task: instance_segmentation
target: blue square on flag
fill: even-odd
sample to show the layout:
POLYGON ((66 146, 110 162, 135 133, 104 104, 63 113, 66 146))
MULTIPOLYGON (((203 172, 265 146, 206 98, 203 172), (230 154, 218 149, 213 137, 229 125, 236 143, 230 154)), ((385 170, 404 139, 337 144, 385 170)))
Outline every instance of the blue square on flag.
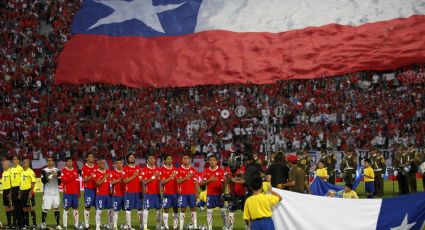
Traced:
POLYGON ((201 0, 106 0, 85 0, 81 9, 75 17, 71 31, 74 34, 99 34, 115 36, 143 36, 147 37, 158 36, 169 36, 187 34, 193 33, 195 29, 201 0))

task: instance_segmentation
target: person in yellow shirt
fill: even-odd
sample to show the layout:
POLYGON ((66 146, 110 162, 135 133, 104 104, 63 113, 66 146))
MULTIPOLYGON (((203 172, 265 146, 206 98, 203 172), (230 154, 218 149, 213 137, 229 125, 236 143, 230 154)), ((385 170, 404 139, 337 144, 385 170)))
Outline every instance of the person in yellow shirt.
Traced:
POLYGON ((5 159, 2 163, 3 170, 1 182, 2 186, 3 194, 3 203, 6 213, 7 222, 8 228, 12 226, 11 220, 13 209, 11 195, 11 176, 10 161, 5 159))
POLYGON ((198 207, 201 209, 202 212, 205 208, 206 202, 207 190, 206 185, 201 185, 203 186, 200 186, 201 191, 199 195, 198 207))
POLYGON ((262 186, 262 178, 259 176, 255 176, 251 178, 250 186, 253 191, 253 195, 248 198, 245 203, 243 215, 243 219, 250 222, 252 230, 274 230, 274 224, 272 218, 271 219, 273 206, 277 205, 282 199, 282 197, 271 189, 270 187, 269 192, 272 194, 264 194, 262 186))
POLYGON ((18 227, 22 227, 23 225, 23 214, 21 202, 19 198, 20 185, 21 179, 21 174, 23 170, 23 169, 20 165, 20 160, 18 156, 14 156, 12 162, 14 167, 10 169, 11 171, 11 194, 13 210, 13 226, 18 227))
POLYGON ((353 190, 352 189, 352 184, 348 183, 347 182, 344 188, 344 191, 342 195, 343 198, 354 199, 358 199, 358 197, 357 193, 353 190))
POLYGON ((374 181, 374 172, 371 166, 371 162, 370 159, 365 159, 364 162, 364 171, 363 176, 365 184, 365 190, 367 194, 367 198, 371 199, 372 197, 373 199, 373 193, 375 192, 374 181))
POLYGON ((318 177, 324 180, 325 181, 327 181, 329 178, 329 174, 328 176, 327 170, 324 166, 324 161, 322 160, 321 159, 318 163, 318 169, 316 169, 316 177, 318 177))
POLYGON ((35 212, 33 208, 35 205, 34 191, 36 179, 34 171, 30 168, 30 160, 26 158, 23 162, 23 170, 21 174, 21 178, 20 191, 19 196, 22 202, 23 209, 24 213, 23 218, 25 226, 29 226, 29 215, 31 212, 32 222, 35 227, 36 225, 36 216, 35 212))

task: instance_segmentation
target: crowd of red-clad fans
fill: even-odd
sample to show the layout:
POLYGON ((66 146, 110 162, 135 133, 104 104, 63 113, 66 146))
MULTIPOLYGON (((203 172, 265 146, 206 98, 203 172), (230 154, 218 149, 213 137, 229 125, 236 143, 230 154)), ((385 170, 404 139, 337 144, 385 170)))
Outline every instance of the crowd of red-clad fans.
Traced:
POLYGON ((266 85, 234 85, 171 89, 132 89, 120 86, 90 85, 81 86, 67 85, 55 85, 53 81, 56 58, 69 37, 70 21, 82 2, 59 0, 10 0, 0 2, 0 155, 5 156, 19 154, 25 157, 38 158, 42 155, 53 154, 58 160, 70 156, 78 158, 88 151, 93 151, 99 157, 112 158, 132 151, 139 155, 148 153, 163 154, 175 154, 187 151, 203 155, 214 154, 234 148, 238 151, 253 151, 260 152, 287 149, 297 150, 302 148, 319 149, 327 147, 342 149, 348 146, 364 148, 374 145, 384 148, 390 148, 398 143, 406 144, 411 143, 419 147, 424 147, 425 119, 425 88, 424 65, 412 66, 391 72, 365 72, 338 77, 299 81, 295 80, 266 85), (242 118, 235 116, 234 109, 240 104, 248 110, 242 118), (284 117, 277 117, 274 113, 275 106, 284 106, 284 117), (229 118, 223 118, 220 112, 225 109, 231 112, 229 118), (270 110, 270 116, 264 116, 266 110, 270 110))

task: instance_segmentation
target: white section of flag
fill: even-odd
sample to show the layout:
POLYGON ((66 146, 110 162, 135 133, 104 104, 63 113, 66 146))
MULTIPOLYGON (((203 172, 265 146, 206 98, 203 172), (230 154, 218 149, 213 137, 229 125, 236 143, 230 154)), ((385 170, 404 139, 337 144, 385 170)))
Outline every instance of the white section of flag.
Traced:
POLYGON ((343 229, 347 230, 376 229, 379 214, 382 201, 381 199, 346 199, 325 197, 310 195, 296 193, 273 188, 273 190, 279 193, 283 198, 280 204, 276 206, 273 212, 273 218, 276 229, 288 229, 295 230, 314 229, 339 230, 343 229))
POLYGON ((390 20, 397 18, 406 18, 413 15, 425 15, 425 0, 314 0, 234 0, 203 0, 199 10, 195 32, 214 30, 226 30, 236 32, 270 32, 275 33, 304 28, 312 26, 321 26, 333 23, 356 26, 367 23, 390 20))

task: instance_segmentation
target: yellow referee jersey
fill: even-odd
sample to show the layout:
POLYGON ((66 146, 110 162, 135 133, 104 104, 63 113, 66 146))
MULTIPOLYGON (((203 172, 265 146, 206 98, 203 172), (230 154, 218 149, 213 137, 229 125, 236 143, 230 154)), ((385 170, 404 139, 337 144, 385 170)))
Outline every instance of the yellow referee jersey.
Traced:
POLYGON ((16 187, 20 186, 21 176, 21 172, 22 174, 23 168, 19 165, 10 169, 11 171, 11 187, 16 187))
POLYGON ((31 189, 32 186, 33 185, 31 184, 36 182, 36 179, 34 171, 32 169, 28 168, 27 170, 23 170, 21 174, 21 179, 20 190, 26 190, 31 189))
POLYGON ((2 189, 5 190, 10 189, 11 187, 11 170, 10 168, 7 170, 3 171, 2 176, 1 182, 2 184, 2 189))

